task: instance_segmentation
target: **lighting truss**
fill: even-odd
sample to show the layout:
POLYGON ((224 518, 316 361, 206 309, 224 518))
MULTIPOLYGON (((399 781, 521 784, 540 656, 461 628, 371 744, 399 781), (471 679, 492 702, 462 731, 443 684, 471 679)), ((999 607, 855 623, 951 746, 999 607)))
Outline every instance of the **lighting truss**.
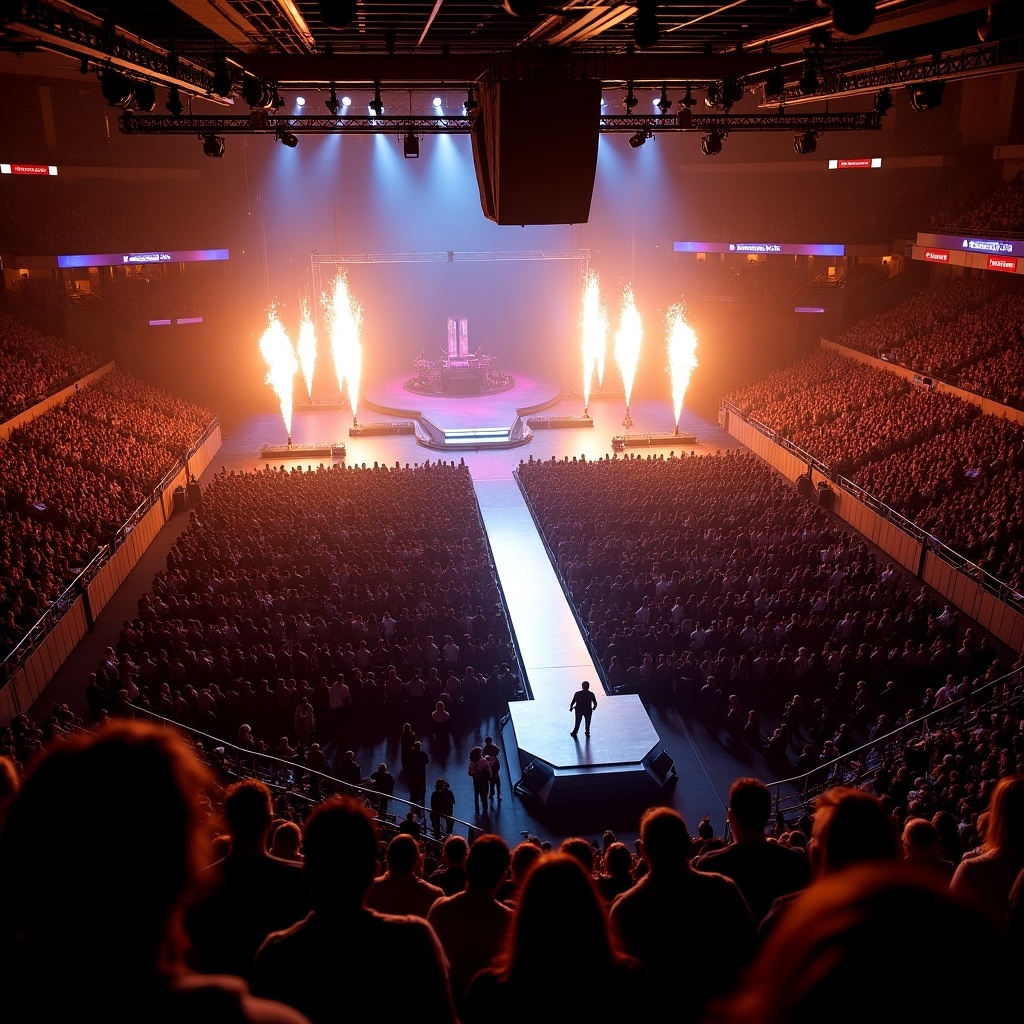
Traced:
MULTIPOLYGON (((119 119, 120 132, 129 135, 204 135, 275 134, 283 131, 298 135, 350 134, 355 135, 403 135, 471 134, 474 122, 473 117, 437 115, 381 116, 274 115, 261 113, 262 117, 206 115, 170 116, 124 112, 119 119)), ((786 114, 777 113, 725 114, 691 114, 685 128, 674 115, 607 115, 600 118, 600 131, 604 133, 669 132, 807 132, 880 130, 883 116, 872 110, 861 112, 786 114)))

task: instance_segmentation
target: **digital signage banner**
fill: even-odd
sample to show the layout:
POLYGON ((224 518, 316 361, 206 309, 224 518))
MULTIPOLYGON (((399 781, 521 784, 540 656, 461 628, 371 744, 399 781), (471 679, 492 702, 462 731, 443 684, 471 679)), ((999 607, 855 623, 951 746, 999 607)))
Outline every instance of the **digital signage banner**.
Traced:
POLYGON ((983 253, 1001 256, 1024 256, 1024 240, 1012 240, 971 236, 918 233, 917 245, 951 250, 956 249, 966 252, 983 253))
POLYGON ((136 265, 188 262, 218 261, 229 259, 229 249, 198 250, 107 254, 62 255, 58 257, 58 267, 63 268, 77 268, 103 266, 136 265))
POLYGON ((810 244, 788 243, 743 242, 724 243, 720 242, 678 241, 674 243, 674 251, 684 253, 719 253, 797 255, 824 256, 844 256, 846 247, 842 244, 810 244))

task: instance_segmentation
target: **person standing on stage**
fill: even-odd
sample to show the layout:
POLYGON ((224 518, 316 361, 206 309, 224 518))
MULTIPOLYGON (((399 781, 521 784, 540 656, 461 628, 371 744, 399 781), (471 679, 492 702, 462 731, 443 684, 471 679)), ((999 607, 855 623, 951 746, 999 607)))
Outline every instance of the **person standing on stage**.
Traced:
POLYGON ((585 720, 585 736, 590 737, 591 717, 597 705, 596 696, 591 692, 589 681, 583 681, 582 688, 575 693, 569 706, 569 711, 575 711, 575 725, 570 735, 576 739, 581 722, 585 720))

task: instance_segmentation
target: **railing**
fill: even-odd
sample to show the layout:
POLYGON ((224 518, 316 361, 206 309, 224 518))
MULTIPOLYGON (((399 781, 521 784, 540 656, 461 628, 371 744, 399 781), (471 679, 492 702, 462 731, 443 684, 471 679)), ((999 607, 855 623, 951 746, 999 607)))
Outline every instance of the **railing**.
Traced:
POLYGON ((0 690, 8 684, 13 674, 41 644, 51 629, 63 616, 77 598, 85 595, 86 588, 125 540, 127 536, 158 501, 178 473, 187 468, 189 462, 219 425, 219 416, 215 416, 203 433, 186 454, 177 460, 147 497, 116 530, 110 543, 102 545, 87 566, 76 576, 0 662, 0 690))
POLYGON ((723 399, 719 407, 738 417, 776 444, 785 449, 868 507, 879 516, 895 525, 981 587, 1015 610, 1024 612, 1024 595, 988 572, 865 490, 849 478, 840 474, 829 464, 824 463, 775 430, 747 415, 733 403, 723 399))
POLYGON ((1021 673, 1017 670, 990 681, 971 693, 883 735, 870 740, 836 759, 818 766, 807 774, 770 783, 776 817, 781 817, 791 824, 812 807, 814 799, 822 793, 839 785, 861 787, 874 776, 886 755, 898 750, 906 750, 914 743, 923 741, 936 732, 971 721, 984 712, 1005 707, 1018 707, 1024 700, 1021 673))
POLYGON ((368 786, 345 783, 329 774, 316 771, 294 761, 239 747, 215 736, 181 724, 143 708, 131 706, 132 717, 174 730, 186 739, 197 756, 208 765, 223 784, 254 777, 263 782, 275 793, 313 805, 332 795, 350 795, 362 801, 373 811, 384 836, 396 830, 410 810, 416 812, 421 822, 420 841, 440 844, 446 834, 460 834, 471 842, 488 829, 452 816, 440 815, 446 826, 435 830, 430 806, 414 803, 401 797, 380 792, 368 786), (391 810, 395 805, 401 813, 391 810))

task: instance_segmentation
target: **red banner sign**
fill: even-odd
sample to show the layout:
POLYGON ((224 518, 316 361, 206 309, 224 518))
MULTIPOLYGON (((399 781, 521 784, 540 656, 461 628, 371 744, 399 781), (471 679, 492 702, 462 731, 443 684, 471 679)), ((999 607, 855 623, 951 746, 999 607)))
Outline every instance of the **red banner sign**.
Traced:
POLYGON ((948 263, 949 259, 949 250, 924 249, 924 251, 924 260, 929 261, 943 263, 948 263))
POLYGON ((988 256, 987 269, 1005 272, 1016 273, 1017 265, 1017 258, 1013 257, 1004 257, 988 256))

